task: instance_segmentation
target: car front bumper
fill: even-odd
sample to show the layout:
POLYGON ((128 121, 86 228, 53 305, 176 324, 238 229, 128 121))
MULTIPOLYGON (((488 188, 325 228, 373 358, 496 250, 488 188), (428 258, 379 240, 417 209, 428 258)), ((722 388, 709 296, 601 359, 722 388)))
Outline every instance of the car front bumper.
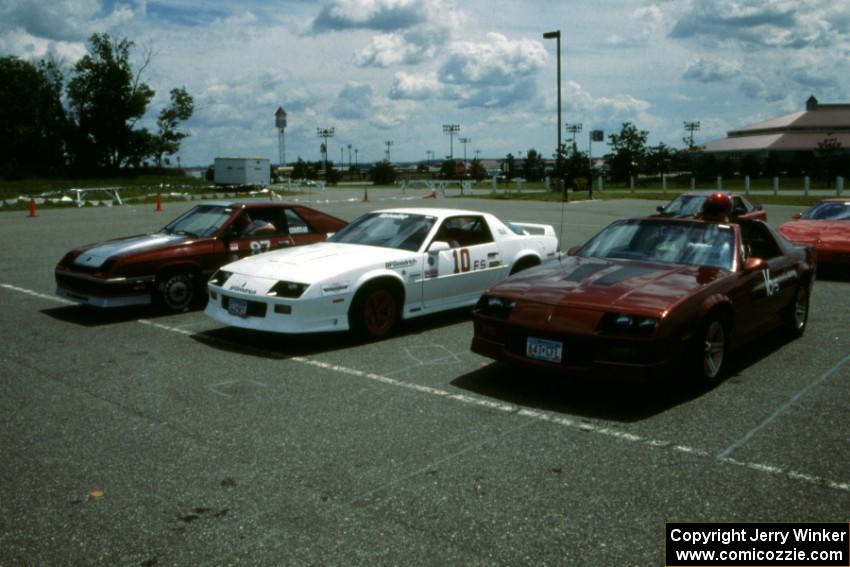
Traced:
POLYGON ((87 274, 61 270, 55 270, 55 278, 57 286, 56 295, 79 303, 104 308, 110 308, 151 304, 155 282, 155 276, 105 278, 101 278, 87 274))
POLYGON ((471 346, 472 352, 503 362, 528 366, 559 373, 580 376, 611 376, 640 379, 649 379, 667 375, 681 367, 686 350, 686 340, 664 339, 635 339, 611 337, 568 335, 553 335, 519 327, 509 326, 500 321, 494 321, 483 318, 474 318, 474 334, 471 346), (560 342, 563 346, 561 362, 550 362, 536 359, 526 355, 526 346, 529 336, 560 342))
POLYGON ((263 331, 288 334, 296 334, 331 331, 344 331, 349 329, 348 312, 351 297, 347 295, 326 296, 304 299, 292 299, 252 295, 229 290, 223 291, 220 287, 208 285, 209 299, 204 314, 215 320, 228 326, 263 331), (243 315, 234 314, 230 307, 231 299, 240 299, 247 302, 247 312, 243 315))

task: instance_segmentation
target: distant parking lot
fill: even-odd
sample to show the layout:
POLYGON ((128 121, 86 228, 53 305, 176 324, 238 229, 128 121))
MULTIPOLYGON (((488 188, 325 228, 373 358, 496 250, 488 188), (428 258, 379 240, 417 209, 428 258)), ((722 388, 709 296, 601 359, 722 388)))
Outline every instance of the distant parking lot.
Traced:
MULTIPOLYGON (((225 329, 198 311, 164 316, 140 309, 103 313, 68 304, 54 296, 53 264, 73 246, 156 229, 192 205, 170 202, 162 214, 149 205, 40 211, 36 219, 21 211, 0 214, 0 236, 6 247, 0 261, 1 390, 0 563, 14 565, 432 564, 437 565, 662 565, 665 521, 847 521, 850 504, 850 396, 850 281, 833 278, 815 282, 807 334, 791 343, 777 334, 757 341, 735 355, 729 379, 701 395, 669 384, 597 383, 518 373, 469 352, 472 326, 468 312, 454 312, 409 322, 390 340, 366 345, 347 335, 280 336, 225 329)), ((614 219, 652 212, 660 202, 634 200, 555 203, 469 199, 421 200, 421 193, 372 192, 366 203, 356 191, 330 191, 311 197, 312 206, 349 220, 370 209, 400 206, 442 206, 486 210, 508 220, 553 223, 565 248, 583 242, 614 219)), ((783 223, 797 208, 767 205, 770 225, 783 223)))

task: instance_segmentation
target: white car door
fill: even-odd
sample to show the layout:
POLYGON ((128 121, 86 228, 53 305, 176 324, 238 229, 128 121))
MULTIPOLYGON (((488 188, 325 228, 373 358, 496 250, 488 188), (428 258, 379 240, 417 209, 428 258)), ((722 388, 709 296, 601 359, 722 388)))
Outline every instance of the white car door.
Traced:
POLYGON ((423 300, 425 309, 450 308, 475 302, 482 292, 503 278, 506 268, 503 264, 500 252, 485 218, 480 215, 471 214, 446 218, 443 222, 432 240, 432 248, 434 242, 445 242, 449 248, 430 250, 425 252, 425 278, 423 284, 423 300))

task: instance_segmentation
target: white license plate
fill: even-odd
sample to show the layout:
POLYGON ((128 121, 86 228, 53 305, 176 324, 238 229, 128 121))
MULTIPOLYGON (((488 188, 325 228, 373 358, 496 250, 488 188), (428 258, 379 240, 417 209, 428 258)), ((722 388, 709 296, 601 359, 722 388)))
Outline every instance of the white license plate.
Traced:
POLYGON ((529 358, 554 363, 560 363, 562 359, 562 355, 563 343, 559 341, 553 341, 531 337, 527 337, 526 354, 529 358))
POLYGON ((243 317, 247 317, 247 311, 248 303, 245 299, 233 298, 229 298, 228 309, 229 314, 236 316, 243 317))

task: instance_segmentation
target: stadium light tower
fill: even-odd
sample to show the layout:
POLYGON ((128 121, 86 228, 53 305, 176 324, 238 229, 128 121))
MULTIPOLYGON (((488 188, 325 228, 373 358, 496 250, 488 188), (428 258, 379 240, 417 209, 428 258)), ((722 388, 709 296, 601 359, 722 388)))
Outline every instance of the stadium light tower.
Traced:
POLYGON ((561 126, 562 122, 561 113, 561 48, 560 44, 561 34, 560 30, 548 32, 543 33, 543 39, 556 39, 557 65, 557 147, 556 151, 557 169, 557 174, 560 178, 562 172, 561 141, 561 126))
POLYGON ((689 132, 689 149, 694 147, 694 132, 700 130, 700 121, 684 121, 684 129, 689 132))
POLYGON ((391 156, 390 149, 393 144, 394 146, 394 141, 390 140, 388 140, 384 142, 384 143, 386 147, 385 156, 386 154, 386 159, 387 163, 391 163, 391 156))
POLYGON ((335 131, 335 127, 329 128, 317 128, 317 136, 325 141, 322 143, 323 159, 325 163, 325 172, 329 171, 328 170, 328 150, 327 139, 334 137, 335 131))
POLYGON ((285 129, 287 125, 287 114, 283 108, 279 107, 275 113, 275 124, 278 131, 279 155, 279 166, 286 166, 285 147, 285 129))
POLYGON ((464 164, 467 160, 467 154, 466 150, 467 148, 467 144, 471 142, 472 140, 471 138, 467 137, 463 137, 458 140, 463 144, 463 148, 464 164))
POLYGON ((459 133, 461 127, 457 124, 444 124, 442 127, 443 133, 449 135, 450 139, 450 150, 449 159, 453 161, 453 139, 454 135, 459 133))
POLYGON ((576 134, 582 132, 583 124, 579 123, 568 123, 564 126, 566 126, 566 131, 572 134, 572 141, 574 147, 576 143, 576 134))

